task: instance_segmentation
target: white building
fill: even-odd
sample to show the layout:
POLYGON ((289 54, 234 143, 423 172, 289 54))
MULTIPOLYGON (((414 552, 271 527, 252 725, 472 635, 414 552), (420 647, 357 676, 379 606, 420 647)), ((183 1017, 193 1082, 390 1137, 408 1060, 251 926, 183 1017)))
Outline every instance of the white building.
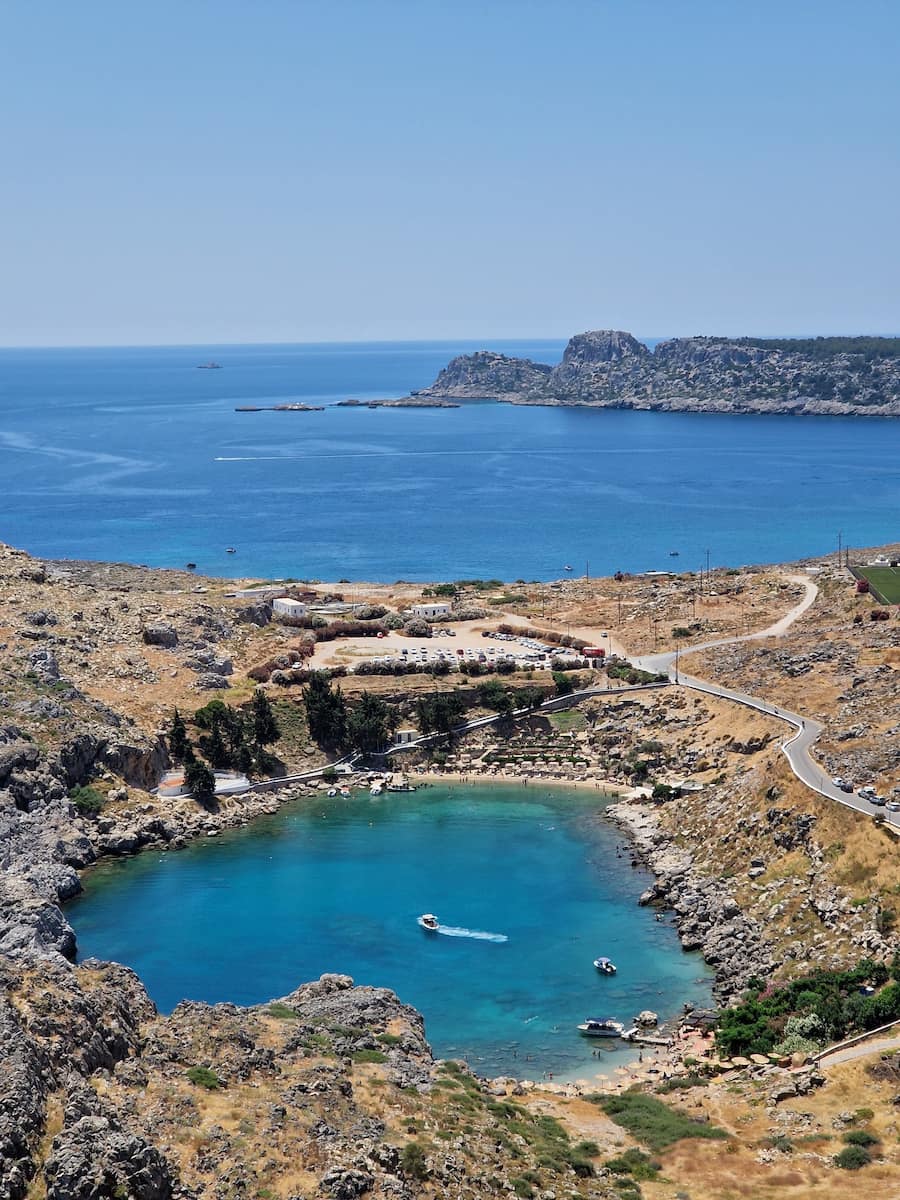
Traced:
POLYGON ((396 730, 394 736, 394 745, 406 745, 414 741, 420 736, 418 731, 414 729, 407 728, 396 730))
POLYGON ((440 618, 445 618, 449 617, 451 610, 450 603, 436 603, 434 604, 419 604, 411 606, 410 611, 413 616, 425 619, 440 618))
POLYGON ((273 600, 273 613, 291 617, 305 617, 307 610, 306 604, 298 600, 288 597, 278 597, 273 600))

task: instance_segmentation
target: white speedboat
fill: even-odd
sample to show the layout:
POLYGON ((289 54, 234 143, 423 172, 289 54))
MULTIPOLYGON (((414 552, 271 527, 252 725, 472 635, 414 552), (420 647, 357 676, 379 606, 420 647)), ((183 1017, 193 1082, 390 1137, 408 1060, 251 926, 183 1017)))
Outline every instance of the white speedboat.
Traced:
POLYGON ((598 957, 593 964, 599 973, 606 975, 615 975, 617 971, 615 964, 609 959, 605 957, 598 957))
POLYGON ((622 1023, 610 1018, 589 1018, 584 1022, 579 1024, 577 1028, 582 1035, 588 1037, 621 1037, 625 1027, 622 1023))
POLYGON ((380 783, 375 783, 370 787, 369 792, 370 796, 375 797, 381 796, 383 791, 383 785, 380 783))
POLYGON ((417 918, 418 925, 428 932, 438 932, 439 924, 437 917, 433 914, 424 914, 417 918))

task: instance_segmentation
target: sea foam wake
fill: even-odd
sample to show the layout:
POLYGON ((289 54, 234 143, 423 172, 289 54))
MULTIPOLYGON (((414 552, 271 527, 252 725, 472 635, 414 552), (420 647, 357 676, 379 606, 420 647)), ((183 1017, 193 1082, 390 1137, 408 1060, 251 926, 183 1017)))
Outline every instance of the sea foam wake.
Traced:
POLYGON ((439 924, 436 931, 437 932, 446 936, 466 938, 481 940, 498 943, 506 943, 508 939, 506 935, 482 931, 471 930, 466 928, 441 925, 439 924))

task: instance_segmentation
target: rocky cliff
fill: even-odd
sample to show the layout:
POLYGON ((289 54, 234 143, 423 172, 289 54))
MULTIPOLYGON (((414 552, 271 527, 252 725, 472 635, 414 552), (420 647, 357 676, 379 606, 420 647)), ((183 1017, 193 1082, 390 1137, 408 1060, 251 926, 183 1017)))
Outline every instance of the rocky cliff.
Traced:
POLYGON ((732 339, 713 337, 678 338, 660 343, 652 352, 630 334, 617 331, 592 331, 571 338, 560 363, 553 367, 486 352, 454 358, 430 386, 416 393, 417 399, 487 399, 521 404, 564 405, 678 411, 900 416, 900 338, 732 339))

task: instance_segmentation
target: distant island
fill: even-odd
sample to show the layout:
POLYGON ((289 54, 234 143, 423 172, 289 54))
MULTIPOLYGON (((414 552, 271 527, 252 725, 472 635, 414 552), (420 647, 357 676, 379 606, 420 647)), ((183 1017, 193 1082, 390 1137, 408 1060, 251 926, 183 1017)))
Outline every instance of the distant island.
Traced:
POLYGON ((818 415, 900 416, 900 338, 872 337, 828 337, 784 339, 706 337, 676 338, 659 343, 653 351, 627 332, 607 330, 581 333, 570 339, 557 367, 486 351, 456 357, 442 370, 433 384, 408 396, 405 403, 446 405, 447 401, 486 400, 520 404, 699 412, 818 415))

